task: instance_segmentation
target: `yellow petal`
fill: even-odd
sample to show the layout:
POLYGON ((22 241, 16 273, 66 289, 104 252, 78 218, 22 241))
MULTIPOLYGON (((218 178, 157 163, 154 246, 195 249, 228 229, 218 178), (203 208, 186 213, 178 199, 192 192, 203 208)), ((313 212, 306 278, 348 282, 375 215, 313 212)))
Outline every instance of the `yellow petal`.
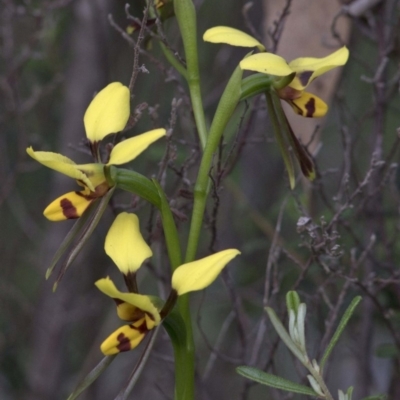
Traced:
POLYGON ((98 280, 95 284, 98 289, 108 296, 114 299, 117 299, 130 304, 147 313, 154 322, 154 325, 158 325, 160 322, 160 317, 159 313, 157 309, 148 296, 138 294, 134 293, 127 293, 121 292, 116 288, 114 284, 109 277, 98 280))
POLYGON ((324 58, 313 58, 309 57, 305 58, 299 58, 294 60, 289 63, 290 68, 296 73, 295 79, 291 82, 289 86, 295 88, 293 89, 301 90, 308 86, 315 78, 327 72, 332 69, 343 65, 347 62, 349 55, 349 51, 345 46, 324 58))
POLYGON ((131 350, 138 346, 143 339, 147 331, 146 324, 143 317, 142 324, 138 327, 133 324, 125 325, 118 329, 114 332, 101 344, 100 349, 104 355, 111 355, 131 350))
POLYGON ((271 53, 259 53, 250 56, 242 60, 240 64, 241 69, 254 71, 271 75, 276 76, 288 76, 293 72, 285 60, 281 57, 271 53))
POLYGON ((178 295, 181 295, 191 291, 201 290, 210 285, 217 277, 226 264, 240 253, 237 249, 227 249, 196 261, 184 264, 175 270, 172 277, 172 287, 177 291, 178 295))
MULTIPOLYGON (((94 188, 89 178, 78 168, 81 167, 69 158, 57 153, 40 151, 34 151, 32 147, 28 147, 26 151, 31 157, 43 165, 49 168, 57 171, 65 175, 77 180, 81 181, 92 190, 94 191, 94 188)), ((93 164, 86 164, 89 165, 95 165, 93 164)))
POLYGON ((219 26, 208 29, 204 34, 202 39, 205 41, 215 43, 224 43, 235 46, 244 47, 257 47, 261 51, 265 51, 265 47, 257 40, 248 34, 237 29, 225 26, 219 26))
POLYGON ((303 92, 301 96, 296 99, 286 100, 292 107, 295 113, 304 117, 315 118, 322 117, 327 113, 328 107, 326 103, 317 96, 307 92, 303 92))
POLYGON ((112 259, 122 273, 126 275, 130 272, 134 272, 138 270, 144 261, 148 258, 152 256, 152 251, 143 238, 140 231, 139 220, 135 214, 123 212, 116 217, 107 234, 105 242, 105 251, 112 259))
POLYGON ((124 129, 129 118, 130 112, 130 93, 127 87, 118 82, 113 82, 100 91, 94 98, 87 108, 84 117, 84 122, 87 138, 92 142, 96 142, 101 140, 109 134, 118 132, 124 129))
POLYGON ((80 217, 94 199, 93 197, 87 195, 87 191, 82 191, 80 192, 70 192, 63 195, 58 198, 48 205, 44 211, 44 216, 48 219, 52 221, 61 221, 69 219, 75 219, 80 217))
POLYGON ((112 150, 109 161, 107 165, 119 165, 124 164, 134 159, 145 150, 149 147, 148 146, 160 138, 166 135, 166 129, 160 128, 136 136, 123 141, 117 144, 112 150))

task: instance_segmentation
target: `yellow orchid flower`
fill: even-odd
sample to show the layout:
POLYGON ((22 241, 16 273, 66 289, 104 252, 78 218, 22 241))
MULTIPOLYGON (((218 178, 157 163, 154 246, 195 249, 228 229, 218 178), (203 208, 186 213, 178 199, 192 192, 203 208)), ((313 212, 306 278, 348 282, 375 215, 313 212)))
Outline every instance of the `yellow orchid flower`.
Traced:
POLYGON ((223 26, 219 26, 210 29, 205 32, 203 39, 213 43, 226 43, 234 46, 247 47, 257 47, 261 52, 247 57, 240 62, 240 67, 244 70, 250 70, 278 77, 285 77, 295 73, 294 79, 283 88, 277 90, 279 97, 290 104, 295 113, 304 117, 321 117, 326 114, 328 107, 325 102, 315 95, 309 93, 304 90, 314 79, 334 68, 344 65, 347 61, 349 55, 349 51, 345 46, 324 58, 298 58, 288 63, 281 57, 271 53, 268 53, 260 47, 261 43, 247 34, 239 30, 223 26))
MULTIPOLYGON (((235 257, 241 253, 235 249, 227 249, 199 260, 181 265, 174 272, 172 276, 172 290, 163 308, 157 306, 158 302, 149 296, 142 295, 135 293, 128 293, 120 292, 108 277, 99 280, 95 283, 96 287, 116 302, 118 318, 131 323, 117 329, 101 344, 101 350, 106 356, 133 349, 139 344, 148 331, 159 325, 161 321, 169 312, 174 305, 177 297, 186 293, 203 289, 210 285, 217 277, 223 268, 235 257)), ((107 236, 105 246, 107 254, 115 261, 118 267, 124 275, 128 273, 135 273, 145 259, 152 255, 151 250, 145 243, 140 233, 138 220, 135 214, 122 213, 117 216, 107 236)))
MULTIPOLYGON (((70 192, 57 198, 44 210, 44 214, 49 220, 56 221, 79 218, 93 200, 105 195, 110 188, 106 181, 104 170, 104 165, 122 165, 134 159, 146 149, 151 144, 166 134, 166 130, 161 128, 144 133, 128 139, 119 143, 112 149, 109 160, 106 164, 99 162, 88 164, 79 165, 67 157, 60 154, 51 152, 35 151, 30 146, 26 152, 34 159, 45 166, 77 180, 78 184, 84 188, 83 190, 70 192)), ((118 82, 110 84, 96 95, 90 104, 84 116, 84 123, 87 137, 91 143, 92 151, 97 148, 98 142, 108 135, 123 130, 128 120, 130 112, 129 89, 118 82)))
POLYGON ((108 256, 110 256, 121 272, 125 275, 136 272, 145 260, 151 257, 153 253, 151 249, 144 240, 139 229, 139 220, 136 214, 124 212, 118 215, 115 219, 107 234, 105 244, 105 250, 108 256))

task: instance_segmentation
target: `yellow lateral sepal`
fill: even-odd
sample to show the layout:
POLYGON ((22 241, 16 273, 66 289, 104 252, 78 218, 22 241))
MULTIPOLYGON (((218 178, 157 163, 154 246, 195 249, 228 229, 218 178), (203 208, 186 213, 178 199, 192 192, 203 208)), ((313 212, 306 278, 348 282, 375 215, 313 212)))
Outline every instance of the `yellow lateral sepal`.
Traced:
POLYGON ((240 253, 237 249, 227 249, 196 261, 184 264, 177 268, 174 272, 172 278, 172 287, 177 291, 178 295, 182 295, 188 292, 200 290, 210 285, 217 277, 221 271, 227 264, 230 261, 240 253))

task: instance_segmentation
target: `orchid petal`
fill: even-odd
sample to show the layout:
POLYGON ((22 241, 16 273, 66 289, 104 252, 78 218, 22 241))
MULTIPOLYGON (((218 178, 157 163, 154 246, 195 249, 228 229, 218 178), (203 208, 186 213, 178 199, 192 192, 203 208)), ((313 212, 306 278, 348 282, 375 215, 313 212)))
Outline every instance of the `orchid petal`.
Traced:
POLYGON ((240 253, 237 249, 227 249, 196 261, 184 264, 175 270, 172 277, 172 287, 177 291, 178 295, 182 295, 188 292, 200 290, 210 285, 217 277, 226 264, 240 253))
POLYGON ((148 146, 160 138, 166 135, 166 129, 160 128, 136 136, 123 141, 117 144, 113 149, 110 156, 110 159, 107 165, 119 165, 124 164, 134 159, 144 151, 148 148, 148 146))
POLYGON ((137 324, 124 325, 112 333, 108 338, 104 340, 100 347, 101 350, 104 355, 111 355, 131 350, 138 346, 145 336, 147 331, 144 327, 145 322, 144 318, 140 321, 143 325, 136 326, 137 324))
POLYGON ((136 272, 140 267, 144 261, 152 256, 152 251, 143 238, 140 231, 139 220, 135 214, 123 212, 116 217, 107 234, 105 242, 105 251, 112 259, 122 273, 126 275, 131 272, 136 272))
POLYGON ((264 45, 254 38, 246 33, 234 28, 229 27, 225 26, 218 26, 209 29, 204 33, 203 38, 204 41, 214 43, 224 43, 235 46, 244 47, 257 47, 261 51, 265 51, 264 45))
POLYGON ((98 289, 108 296, 114 299, 117 299, 130 304, 136 307, 140 310, 148 314, 154 322, 154 325, 158 325, 161 319, 159 313, 157 309, 151 300, 149 296, 142 295, 134 293, 129 293, 121 292, 116 288, 114 284, 109 277, 98 280, 95 284, 98 289))
POLYGON ((109 134, 118 132, 124 129, 130 116, 130 91, 127 87, 118 82, 113 82, 100 91, 93 99, 86 110, 84 117, 84 123, 87 137, 92 143, 100 141, 109 134))
POLYGON ((323 117, 327 113, 328 107, 326 103, 321 99, 315 95, 307 92, 303 92, 300 97, 296 99, 286 100, 288 104, 290 104, 296 114, 304 117, 313 118, 323 117))
POLYGON ((349 56, 349 51, 345 46, 323 58, 313 58, 309 57, 296 59, 290 62, 289 66, 296 74, 295 79, 291 82, 289 86, 298 90, 302 90, 306 87, 317 77, 327 72, 332 69, 346 64, 349 56))
POLYGON ((46 218, 52 221, 61 221, 69 219, 75 219, 80 217, 95 198, 87 194, 89 190, 84 190, 86 191, 76 192, 76 191, 67 193, 63 195, 56 199, 47 206, 43 213, 46 218))
POLYGON ((281 57, 277 55, 270 53, 259 53, 250 56, 242 60, 240 64, 241 69, 254 71, 271 75, 276 76, 287 76, 293 73, 292 69, 289 66, 285 60, 281 57))
POLYGON ((82 181, 89 188, 94 191, 94 188, 89 178, 81 171, 76 163, 70 159, 58 153, 39 151, 34 151, 32 147, 26 149, 28 154, 34 159, 43 165, 49 168, 57 171, 61 173, 74 179, 82 181))

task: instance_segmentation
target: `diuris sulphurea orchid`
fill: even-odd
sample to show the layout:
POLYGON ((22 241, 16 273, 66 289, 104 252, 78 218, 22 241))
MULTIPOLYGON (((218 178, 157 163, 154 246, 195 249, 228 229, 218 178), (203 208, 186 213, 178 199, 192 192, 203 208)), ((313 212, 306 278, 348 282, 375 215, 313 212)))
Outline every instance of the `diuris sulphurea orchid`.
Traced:
POLYGON ((257 47, 261 52, 247 57, 240 62, 240 67, 244 70, 248 70, 262 73, 277 77, 278 79, 289 76, 293 73, 293 80, 287 82, 287 85, 277 90, 279 97, 289 103, 294 111, 299 115, 306 117, 321 117, 325 115, 328 109, 326 103, 315 95, 304 91, 307 87, 314 79, 336 67, 343 66, 347 61, 349 55, 349 51, 345 46, 324 58, 318 58, 306 57, 298 58, 288 63, 281 57, 272 53, 266 52, 265 47, 257 40, 251 36, 239 30, 230 27, 218 26, 207 30, 202 38, 206 41, 214 43, 223 43, 235 46, 244 47, 257 47))
MULTIPOLYGON (((101 344, 101 350, 106 356, 134 349, 143 339, 147 333, 161 323, 162 319, 170 312, 176 301, 177 297, 189 292, 201 290, 209 286, 214 281, 225 266, 241 252, 235 249, 227 249, 198 260, 184 264, 175 269, 171 282, 171 291, 168 299, 164 304, 157 298, 132 292, 123 292, 119 291, 109 277, 98 280, 95 284, 98 289, 115 301, 119 318, 130 323, 117 329, 101 344)), ((145 242, 140 232, 138 217, 134 214, 125 212, 118 215, 114 221, 107 235, 105 245, 106 252, 113 260, 123 275, 135 274, 145 260, 153 255, 150 248, 145 242)))
POLYGON ((292 108, 295 113, 301 116, 312 118, 324 116, 328 109, 327 104, 317 96, 305 91, 308 85, 319 76, 346 63, 350 52, 345 46, 324 58, 316 58, 308 57, 298 58, 288 63, 280 56, 267 52, 264 46, 255 38, 239 30, 224 26, 219 26, 207 30, 204 34, 203 39, 213 43, 224 43, 235 46, 246 47, 256 47, 261 52, 246 56, 239 64, 241 69, 259 73, 244 79, 242 87, 243 100, 260 93, 265 93, 269 115, 274 131, 275 137, 288 173, 290 186, 294 189, 295 181, 293 158, 297 159, 303 174, 312 181, 315 177, 315 167, 311 157, 301 144, 293 132, 280 103, 279 99, 286 101, 292 108), (244 83, 247 79, 245 90, 244 83))
POLYGON ((114 134, 124 129, 130 116, 130 95, 128 87, 118 82, 113 82, 100 91, 93 99, 89 105, 84 116, 84 124, 87 138, 96 163, 83 164, 79 165, 67 157, 57 153, 40 151, 34 151, 31 146, 27 149, 27 153, 38 162, 47 167, 62 173, 76 180, 83 190, 66 193, 55 200, 44 210, 44 214, 49 220, 56 221, 79 218, 87 208, 94 200, 104 196, 110 188, 105 177, 104 170, 105 166, 124 164, 134 159, 146 149, 151 144, 166 134, 165 128, 156 129, 125 140, 114 146, 106 163, 101 162, 98 149, 100 141, 110 134, 114 134))

